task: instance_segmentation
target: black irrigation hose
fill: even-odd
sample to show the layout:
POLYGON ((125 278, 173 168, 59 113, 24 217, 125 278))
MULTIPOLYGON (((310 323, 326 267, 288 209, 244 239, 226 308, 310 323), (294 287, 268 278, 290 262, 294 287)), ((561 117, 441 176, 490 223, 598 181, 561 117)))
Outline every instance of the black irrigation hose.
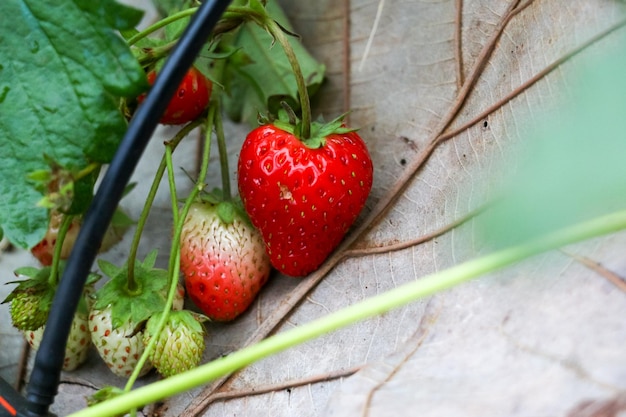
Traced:
POLYGON ((27 417, 46 416, 57 392, 69 330, 85 283, 106 230, 128 182, 171 97, 208 38, 213 28, 230 2, 229 0, 205 0, 195 15, 162 69, 146 99, 137 111, 86 214, 73 250, 68 260, 50 311, 45 332, 36 356, 27 391, 27 417))

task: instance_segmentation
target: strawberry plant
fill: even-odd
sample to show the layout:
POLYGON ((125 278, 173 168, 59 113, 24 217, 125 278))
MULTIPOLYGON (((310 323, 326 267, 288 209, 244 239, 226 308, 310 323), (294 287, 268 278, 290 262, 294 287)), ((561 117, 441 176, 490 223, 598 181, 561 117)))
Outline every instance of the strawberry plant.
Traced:
MULTIPOLYGON (((543 228, 544 224, 520 221, 509 206, 519 208, 544 198, 551 193, 531 187, 516 190, 521 198, 504 197, 504 212, 495 211, 496 229, 507 230, 507 241, 491 254, 426 277, 274 336, 207 364, 201 364, 207 342, 224 326, 211 323, 232 321, 245 314, 270 278, 272 267, 280 274, 310 278, 298 281, 301 298, 354 248, 354 243, 390 209, 401 188, 374 207, 370 215, 358 222, 374 183, 374 164, 365 140, 341 116, 328 123, 313 121, 310 97, 321 86, 325 68, 306 52, 275 1, 235 1, 224 13, 160 120, 173 126, 174 137, 164 142, 163 156, 156 170, 137 221, 127 259, 119 266, 101 259, 97 266, 104 275, 103 286, 80 302, 66 348, 65 370, 74 369, 85 357, 89 339, 107 366, 126 383, 124 387, 104 386, 76 416, 117 415, 231 373, 257 360, 352 323, 377 315, 543 251, 626 227, 624 212, 595 211, 593 216, 567 216, 568 209, 560 205, 558 228, 543 228), (165 176, 170 198, 172 223, 159 225, 159 232, 171 236, 166 268, 157 268, 157 252, 152 250, 144 260, 137 260, 140 244, 161 182, 165 176), (202 142, 197 173, 190 162, 184 168, 193 182, 184 196, 178 183, 172 154, 194 129, 200 131, 202 142), (221 117, 253 125, 238 154, 237 182, 241 203, 231 192, 227 145, 221 117), (208 193, 212 137, 217 139, 222 189, 208 193), (166 379, 134 390, 133 386, 153 366, 166 379), (200 309, 204 315, 184 309, 184 291, 178 279, 184 280, 190 309, 200 309), (521 223, 528 235, 511 233, 521 223)), ((148 99, 160 68, 179 42, 185 26, 197 8, 195 1, 156 1, 165 18, 140 31, 135 29, 139 13, 112 1, 89 3, 73 1, 54 6, 50 0, 21 0, 30 7, 21 8, 11 1, 0 4, 0 14, 15 16, 18 26, 40 21, 37 31, 18 28, 5 42, 11 50, 27 42, 13 62, 5 51, 0 69, 0 104, 11 103, 0 112, 0 145, 12 163, 0 168, 0 190, 9 197, 0 203, 0 226, 11 241, 32 251, 45 268, 19 268, 16 273, 29 278, 20 282, 8 298, 15 326, 24 331, 28 342, 37 348, 67 258, 95 191, 101 170, 110 161, 128 122, 148 99), (49 90, 39 63, 50 63, 49 90), (17 151, 25 136, 34 139, 17 151), (60 105, 74 110, 59 113, 60 105)), ((130 222, 123 218, 123 227, 110 229, 117 241, 130 222)), ((602 182, 615 193, 623 187, 606 179, 602 182)), ((585 202, 567 197, 568 205, 583 207, 585 202)))

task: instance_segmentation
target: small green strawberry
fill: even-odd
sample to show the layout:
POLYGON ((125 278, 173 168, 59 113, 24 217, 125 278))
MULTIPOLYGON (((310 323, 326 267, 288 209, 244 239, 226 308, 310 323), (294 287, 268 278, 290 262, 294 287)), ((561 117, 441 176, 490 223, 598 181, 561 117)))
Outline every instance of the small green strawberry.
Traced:
MULTIPOLYGON (((159 373, 166 377, 175 375, 197 367, 201 360, 205 349, 204 328, 200 322, 207 318, 186 310, 169 312, 164 329, 159 333, 155 347, 150 354, 150 359, 159 373)), ((146 347, 154 335, 163 313, 154 315, 148 320, 144 334, 144 342, 146 347)))
POLYGON ((49 311, 54 295, 56 288, 56 284, 48 281, 51 273, 51 267, 45 267, 41 269, 32 267, 24 267, 16 270, 14 275, 28 277, 25 280, 8 282, 7 284, 18 284, 2 303, 10 302, 10 312, 13 326, 22 331, 36 330, 46 323, 49 311))
MULTIPOLYGON (((101 357, 114 374, 123 377, 130 376, 144 351, 143 334, 146 322, 151 316, 164 310, 169 288, 169 280, 168 271, 154 267, 157 253, 153 250, 143 262, 135 261, 134 280, 135 288, 129 289, 128 265, 119 267, 103 260, 99 260, 99 266, 103 273, 111 278, 107 283, 94 294, 95 302, 89 317, 89 326, 92 341, 101 357)), ((180 308, 183 293, 179 286, 174 301, 173 308, 180 308)), ((141 375, 146 374, 153 366, 148 361, 141 370, 141 375)))
POLYGON ((42 292, 31 289, 27 291, 12 293, 13 297, 11 298, 10 313, 13 324, 17 329, 22 330, 36 329, 42 326, 46 323, 49 309, 49 305, 45 307, 41 301, 43 297, 42 292))
POLYGON ((215 203, 207 201, 200 201, 192 204, 183 226, 181 237, 181 270, 184 276, 187 293, 196 306, 211 320, 222 321, 232 320, 245 311, 253 301, 263 285, 267 282, 270 271, 270 264, 260 234, 249 222, 245 216, 233 203, 225 202, 215 203))

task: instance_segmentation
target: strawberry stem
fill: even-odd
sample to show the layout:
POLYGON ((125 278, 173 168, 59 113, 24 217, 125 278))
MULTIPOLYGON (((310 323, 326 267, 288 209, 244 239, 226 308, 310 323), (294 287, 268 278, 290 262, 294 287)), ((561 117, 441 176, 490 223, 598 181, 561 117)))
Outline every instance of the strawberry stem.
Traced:
POLYGON ((217 140, 220 162, 222 185, 223 200, 227 202, 232 200, 228 156, 225 138, 220 111, 215 111, 215 120, 214 120, 216 132, 217 140))
MULTIPOLYGON (((200 172, 197 185, 193 187, 182 208, 179 213, 176 195, 172 197, 173 210, 178 213, 178 219, 174 224, 174 233, 170 250, 168 272, 170 279, 170 287, 164 309, 154 334, 144 351, 127 382, 124 390, 128 392, 131 390, 156 343, 158 336, 164 328, 169 312, 172 307, 173 301, 177 288, 180 265, 180 239, 184 222, 190 207, 204 186, 208 169, 210 150, 211 134, 217 106, 211 101, 206 119, 193 122, 186 126, 166 145, 171 154, 180 141, 186 136, 189 131, 183 132, 189 125, 195 124, 190 130, 198 126, 201 121, 205 121, 205 143, 200 172)), ((159 167, 159 173, 155 177, 152 188, 157 187, 168 164, 167 149, 159 167)), ((152 201, 156 193, 156 188, 152 197, 152 201)), ((144 208, 146 215, 149 210, 144 208)), ((148 206, 153 205, 150 201, 148 206)))
MULTIPOLYGON (((137 256, 138 247, 153 203, 155 199, 160 183, 166 168, 166 159, 164 155, 156 172, 142 211, 139 217, 136 228, 130 248, 128 259, 128 273, 129 289, 132 281, 134 286, 136 286, 134 275, 134 268, 137 256)), ((183 127, 167 144, 174 150, 182 140, 194 129, 205 121, 202 119, 197 119, 183 127)))
POLYGON ((144 50, 142 54, 137 57, 139 64, 144 68, 149 66, 153 63, 169 55, 171 51, 177 43, 177 41, 172 41, 172 42, 156 47, 144 50))
POLYGON ((546 235, 538 239, 504 249, 427 276, 403 285, 374 297, 367 299, 303 325, 274 335, 259 342, 187 372, 148 385, 67 416, 70 417, 100 417, 106 415, 115 415, 147 403, 155 402, 205 384, 212 380, 233 372, 266 357, 351 324, 364 320, 402 306, 423 297, 429 296, 468 281, 483 274, 501 269, 537 254, 573 243, 621 230, 626 228, 626 211, 620 211, 568 227, 546 235))
POLYGON ((300 129, 295 135, 304 140, 310 138, 311 128, 311 109, 309 96, 302 70, 296 55, 282 27, 267 13, 262 4, 256 1, 254 6, 230 6, 222 16, 222 19, 226 19, 252 21, 265 29, 281 46, 291 66, 296 82, 302 113, 300 129))
POLYGON ((166 142, 165 151, 165 157, 167 169, 167 174, 171 200, 173 224, 179 224, 179 216, 175 176, 172 157, 173 153, 172 147, 166 142))
POLYGON ((62 221, 58 231, 57 238, 55 243, 51 268, 50 276, 48 280, 51 287, 55 287, 58 285, 59 273, 59 264, 61 260, 61 255, 64 241, 68 231, 71 226, 74 216, 73 215, 66 214, 62 216, 62 221))
POLYGON ((192 15, 197 11, 198 7, 192 7, 168 16, 139 32, 127 40, 128 46, 131 46, 158 30, 178 20, 188 17, 192 15))
POLYGON ((92 162, 73 176, 74 181, 77 181, 91 174, 101 167, 101 164, 99 163, 92 162))
POLYGON ((204 188, 207 174, 211 148, 211 136, 213 128, 213 124, 217 110, 217 104, 212 100, 209 105, 208 115, 205 126, 204 125, 205 140, 200 168, 195 189, 191 191, 199 193, 204 188))
POLYGON ((299 132, 297 132, 297 136, 304 140, 309 139, 311 132, 311 110, 308 92, 301 68, 295 53, 288 39, 283 30, 276 22, 268 16, 263 20, 263 24, 266 29, 282 47, 291 66, 296 82, 302 111, 301 128, 299 132))

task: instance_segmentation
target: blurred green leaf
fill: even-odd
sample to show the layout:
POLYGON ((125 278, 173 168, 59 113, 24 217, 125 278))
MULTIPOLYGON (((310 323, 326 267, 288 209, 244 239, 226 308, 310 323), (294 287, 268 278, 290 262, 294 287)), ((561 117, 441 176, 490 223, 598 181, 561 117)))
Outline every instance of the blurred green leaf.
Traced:
POLYGON ((530 137, 519 169, 496 198, 494 206, 481 217, 480 221, 490 242, 500 247, 515 244, 591 218, 626 208, 626 57, 622 43, 620 50, 613 54, 582 62, 576 76, 566 84, 572 87, 567 101, 558 105, 558 116, 544 121, 530 137))

